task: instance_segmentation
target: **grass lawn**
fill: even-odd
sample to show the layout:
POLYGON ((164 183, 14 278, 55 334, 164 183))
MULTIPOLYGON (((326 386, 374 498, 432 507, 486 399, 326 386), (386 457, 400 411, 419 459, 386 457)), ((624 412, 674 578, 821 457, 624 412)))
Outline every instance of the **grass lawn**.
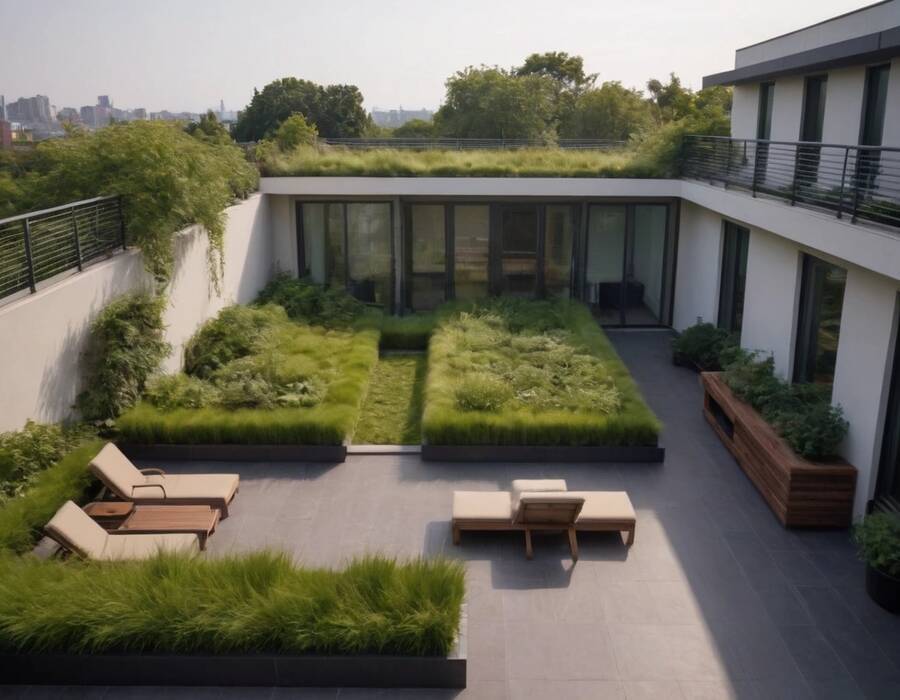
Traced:
POLYGON ((534 301, 500 298, 441 310, 437 328, 431 338, 422 430, 427 443, 449 445, 655 445, 661 425, 643 400, 633 379, 585 305, 567 300, 534 301))
POLYGON ((458 631, 464 592, 464 565, 444 559, 399 561, 377 556, 352 560, 342 571, 296 567, 288 555, 264 551, 246 555, 214 559, 162 556, 143 562, 100 563, 79 561, 46 561, 0 553, 0 648, 24 651, 56 651, 80 653, 157 651, 178 653, 209 652, 444 655, 450 650, 458 631))
POLYGON ((648 158, 632 150, 620 149, 611 151, 569 150, 552 148, 505 150, 456 151, 448 150, 430 150, 416 151, 393 149, 354 150, 338 147, 303 147, 291 153, 273 155, 260 164, 263 176, 362 176, 455 177, 460 176, 505 177, 660 177, 660 167, 648 158))
POLYGON ((363 403, 352 441, 357 444, 419 444, 421 440, 421 418, 426 364, 426 356, 422 353, 390 353, 381 357, 375 366, 370 381, 367 395, 363 403))

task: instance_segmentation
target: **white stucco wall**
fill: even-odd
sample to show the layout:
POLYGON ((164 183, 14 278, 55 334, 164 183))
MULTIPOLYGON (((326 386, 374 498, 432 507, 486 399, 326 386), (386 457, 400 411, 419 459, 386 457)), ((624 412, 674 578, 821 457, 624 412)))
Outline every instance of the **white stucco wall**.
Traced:
MULTIPOLYGON (((82 385, 82 359, 92 319, 113 299, 125 293, 150 288, 141 254, 132 248, 34 294, 0 307, 0 389, 0 430, 19 429, 28 418, 45 422, 61 421, 71 415, 71 407, 82 385)), ((270 277, 272 268, 272 243, 267 202, 260 194, 228 209, 225 242, 225 274, 220 298, 211 289, 207 272, 207 238, 199 227, 190 227, 179 235, 176 246, 176 262, 165 319, 167 340, 173 345, 173 352, 164 364, 170 372, 180 367, 183 344, 200 324, 228 304, 251 301, 270 277)))
POLYGON ((800 134, 804 81, 802 77, 796 76, 778 78, 775 82, 772 119, 771 140, 778 141, 798 141, 800 134))
POLYGON ((884 146, 900 147, 900 57, 892 60, 890 71, 885 116, 885 121, 882 142, 884 146))
POLYGON ((681 208, 673 314, 673 327, 680 331, 696 323, 699 318, 706 322, 715 323, 717 318, 722 236, 722 216, 713 211, 683 201, 681 208))
POLYGON ((270 202, 273 243, 274 264, 277 270, 297 275, 297 242, 295 216, 292 197, 265 195, 270 202))
POLYGON ((822 143, 843 144, 859 144, 861 118, 866 70, 864 66, 854 66, 852 67, 833 70, 828 73, 822 143))
POLYGON ((759 83, 750 83, 733 86, 733 100, 731 116, 731 134, 732 138, 749 139, 755 139, 757 134, 759 95, 759 83))

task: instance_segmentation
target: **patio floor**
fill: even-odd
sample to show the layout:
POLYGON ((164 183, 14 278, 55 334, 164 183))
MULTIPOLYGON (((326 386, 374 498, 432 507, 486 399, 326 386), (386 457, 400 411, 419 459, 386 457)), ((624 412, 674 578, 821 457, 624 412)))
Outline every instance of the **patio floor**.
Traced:
MULTIPOLYGON (((174 471, 241 471, 242 486, 230 516, 209 541, 210 556, 268 546, 284 548, 308 564, 336 565, 354 555, 377 551, 401 556, 443 554, 466 559, 468 571, 468 689, 464 691, 407 691, 264 689, 164 689, 165 697, 261 697, 660 698, 900 698, 900 621, 869 602, 863 587, 863 571, 845 532, 784 530, 703 420, 697 375, 671 365, 668 333, 656 331, 614 331, 609 334, 666 428, 662 441, 667 451, 665 464, 531 465, 423 463, 417 456, 352 456, 342 465, 196 463, 167 465, 174 471), (534 561, 526 561, 521 534, 464 534, 461 547, 451 544, 449 522, 452 490, 507 489, 512 478, 565 477, 571 489, 627 490, 638 513, 635 545, 628 552, 617 535, 579 534, 581 559, 573 567, 563 536, 536 537, 534 561)), ((156 697, 163 689, 59 688, 19 688, 25 697, 156 697)))

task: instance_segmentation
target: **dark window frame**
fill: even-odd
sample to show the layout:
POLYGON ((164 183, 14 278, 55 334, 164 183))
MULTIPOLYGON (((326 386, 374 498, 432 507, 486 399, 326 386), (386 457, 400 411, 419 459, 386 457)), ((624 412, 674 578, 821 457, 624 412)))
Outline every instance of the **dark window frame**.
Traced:
POLYGON ((722 234, 722 253, 717 321, 717 326, 739 336, 742 329, 743 312, 746 286, 746 271, 744 277, 744 288, 739 291, 738 286, 740 275, 742 249, 746 249, 744 256, 748 255, 750 233, 749 229, 728 220, 724 220, 722 234))
MULTIPOLYGON (((846 269, 827 261, 803 252, 801 262, 800 291, 797 312, 797 331, 795 340, 792 379, 793 383, 811 383, 815 381, 816 365, 818 354, 818 334, 821 318, 822 293, 825 276, 830 268, 842 270, 846 273, 846 269)), ((844 299, 846 294, 846 277, 841 295, 841 316, 843 312, 844 299)), ((840 341, 840 328, 835 353, 835 363, 840 341)))
POLYGON ((888 381, 888 400, 884 417, 882 439, 874 495, 874 502, 887 508, 900 511, 900 312, 900 294, 895 303, 894 348, 891 358, 891 375, 888 381))

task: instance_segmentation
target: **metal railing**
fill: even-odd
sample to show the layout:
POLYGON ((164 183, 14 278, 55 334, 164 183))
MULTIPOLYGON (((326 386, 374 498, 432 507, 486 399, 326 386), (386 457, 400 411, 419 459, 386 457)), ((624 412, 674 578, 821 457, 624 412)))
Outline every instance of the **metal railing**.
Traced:
POLYGON ((607 150, 626 146, 626 142, 601 139, 561 139, 555 142, 548 142, 538 139, 488 139, 466 138, 320 138, 318 142, 333 146, 341 146, 354 149, 395 149, 418 150, 474 150, 481 149, 510 150, 528 148, 555 148, 581 150, 607 150))
POLYGON ((116 248, 125 247, 124 226, 120 196, 107 196, 81 201, 0 220, 0 300, 24 290, 34 293, 39 283, 67 271, 78 270, 111 254, 116 248))
POLYGON ((820 208, 835 212, 838 218, 848 217, 853 222, 859 219, 894 227, 900 227, 900 148, 744 139, 708 136, 686 136, 682 158, 682 176, 750 190, 755 195, 762 194, 787 200, 791 203, 820 208))

